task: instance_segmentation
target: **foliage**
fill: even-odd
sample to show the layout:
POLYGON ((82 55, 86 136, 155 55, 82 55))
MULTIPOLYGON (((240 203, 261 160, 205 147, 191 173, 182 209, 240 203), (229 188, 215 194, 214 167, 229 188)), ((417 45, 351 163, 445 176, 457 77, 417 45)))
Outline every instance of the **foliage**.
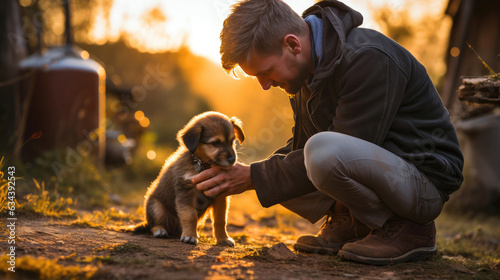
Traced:
POLYGON ((81 43, 78 45, 92 54, 92 58, 98 61, 106 70, 106 75, 110 77, 114 84, 119 90, 113 91, 110 86, 107 93, 108 99, 107 116, 116 130, 123 131, 128 138, 134 133, 130 127, 136 111, 141 110, 150 120, 150 124, 147 129, 155 133, 157 143, 173 147, 177 146, 176 133, 196 114, 212 109, 206 98, 202 97, 198 90, 194 88, 189 79, 190 73, 183 70, 180 64, 183 56, 194 56, 187 51, 175 53, 170 52, 156 53, 142 53, 135 49, 129 47, 122 39, 116 42, 103 45, 89 45, 81 43))
MULTIPOLYGON (((23 6, 22 10, 23 31, 25 35, 28 47, 32 52, 37 49, 37 32, 41 33, 42 44, 51 45, 62 45, 65 39, 64 32, 64 14, 63 5, 64 1, 51 1, 43 0, 41 1, 27 0, 19 2, 23 6)), ((75 40, 79 41, 86 40, 89 34, 88 30, 98 22, 99 18, 94 15, 98 14, 108 17, 113 1, 94 0, 70 0, 70 9, 72 16, 71 20, 73 32, 75 40)))
POLYGON ((141 189, 143 192, 147 188, 152 181, 156 179, 165 161, 175 150, 169 147, 162 145, 156 144, 157 139, 156 134, 152 132, 148 132, 141 136, 140 144, 135 151, 135 156, 131 165, 127 166, 126 169, 125 175, 129 180, 134 179, 140 179, 143 185, 141 189), (154 151, 155 155, 154 159, 149 159, 146 154, 150 151, 154 151))
POLYGON ((67 150, 54 150, 45 152, 34 160, 30 167, 29 173, 24 172, 39 181, 48 182, 52 188, 47 190, 53 193, 56 189, 62 196, 71 197, 74 201, 78 201, 80 206, 85 207, 106 206, 109 202, 109 197, 111 189, 111 181, 117 175, 100 167, 96 161, 91 156, 82 156, 76 159, 70 159, 71 155, 67 150))
POLYGON ((446 70, 445 57, 447 51, 449 32, 452 23, 451 19, 443 16, 444 8, 448 1, 436 1, 430 0, 416 1, 403 0, 399 1, 388 1, 394 5, 399 5, 396 9, 388 4, 373 10, 373 15, 376 21, 381 27, 382 32, 409 50, 425 67, 434 84, 439 90, 439 83, 446 70), (420 16, 416 16, 419 10, 421 12, 420 16))

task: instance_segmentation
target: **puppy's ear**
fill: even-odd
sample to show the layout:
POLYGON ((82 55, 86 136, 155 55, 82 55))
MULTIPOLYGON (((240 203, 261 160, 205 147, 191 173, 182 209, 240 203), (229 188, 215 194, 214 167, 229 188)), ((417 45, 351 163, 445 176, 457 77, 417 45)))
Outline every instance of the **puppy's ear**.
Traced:
POLYGON ((241 127, 242 127, 242 121, 234 116, 230 119, 233 126, 236 137, 239 141, 241 143, 243 143, 245 136, 241 127))
POLYGON ((200 138, 202 130, 202 126, 200 124, 196 124, 190 127, 187 127, 180 131, 178 136, 178 140, 182 142, 192 154, 196 151, 200 138))

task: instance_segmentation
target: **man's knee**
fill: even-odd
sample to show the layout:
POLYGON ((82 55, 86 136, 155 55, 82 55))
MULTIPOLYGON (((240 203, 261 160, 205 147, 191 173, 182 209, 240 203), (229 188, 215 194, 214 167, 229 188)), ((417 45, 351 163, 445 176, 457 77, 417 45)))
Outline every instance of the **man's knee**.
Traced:
POLYGON ((324 186, 324 182, 329 178, 327 177, 340 178, 345 177, 345 170, 342 162, 345 154, 345 150, 349 144, 348 141, 349 136, 343 134, 332 132, 321 132, 312 136, 306 143, 304 149, 304 157, 306 170, 309 178, 314 185, 321 191, 324 186))

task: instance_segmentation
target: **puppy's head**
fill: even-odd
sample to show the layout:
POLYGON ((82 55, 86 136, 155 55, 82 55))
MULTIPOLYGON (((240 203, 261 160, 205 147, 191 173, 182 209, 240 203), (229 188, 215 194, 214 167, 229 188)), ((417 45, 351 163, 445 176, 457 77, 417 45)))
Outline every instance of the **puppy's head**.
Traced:
POLYGON ((177 138, 180 144, 185 146, 192 154, 195 154, 204 164, 226 167, 232 166, 236 162, 237 156, 235 149, 235 139, 238 139, 241 144, 244 140, 244 134, 241 125, 241 121, 235 117, 229 118, 221 113, 213 112, 206 112, 196 116, 177 134, 177 138))

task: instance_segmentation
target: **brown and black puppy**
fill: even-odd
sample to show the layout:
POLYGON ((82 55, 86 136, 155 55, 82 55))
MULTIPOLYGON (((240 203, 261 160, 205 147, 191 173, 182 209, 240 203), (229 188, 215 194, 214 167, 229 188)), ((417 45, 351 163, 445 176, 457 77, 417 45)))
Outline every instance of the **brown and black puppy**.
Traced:
POLYGON ((229 203, 229 197, 207 197, 192 184, 191 179, 198 173, 213 166, 218 166, 230 168, 236 162, 237 156, 235 149, 235 139, 244 142, 244 134, 241 128, 241 121, 235 117, 230 118, 218 112, 206 112, 194 117, 176 136, 180 144, 176 152, 167 159, 157 179, 152 183, 147 192, 145 198, 146 222, 134 228, 135 233, 150 231, 155 237, 164 238, 171 236, 181 236, 181 241, 190 244, 197 244, 198 240, 197 226, 199 221, 204 219, 207 213, 212 211, 212 218, 215 237, 218 245, 234 246, 234 240, 228 236, 226 229, 227 214, 229 203))

